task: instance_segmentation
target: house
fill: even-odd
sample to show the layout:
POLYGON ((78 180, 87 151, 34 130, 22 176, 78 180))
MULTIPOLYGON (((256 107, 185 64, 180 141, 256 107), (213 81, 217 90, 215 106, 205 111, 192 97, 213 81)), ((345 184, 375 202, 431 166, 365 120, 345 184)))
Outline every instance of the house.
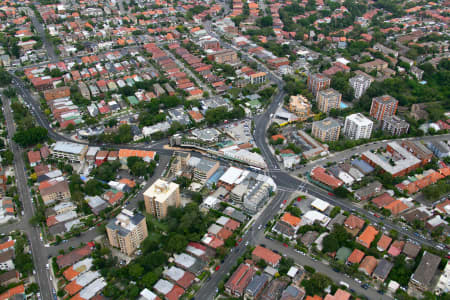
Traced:
POLYGON ((396 199, 391 196, 386 192, 379 196, 371 200, 371 202, 377 206, 378 208, 382 208, 396 201, 396 199))
POLYGON ((258 260, 262 260, 264 261, 271 266, 274 267, 278 266, 279 263, 281 259, 281 256, 275 253, 271 250, 264 247, 257 245, 259 246, 256 246, 252 253, 252 259, 256 262, 260 261, 258 260))
POLYGON ((5 270, 7 271, 15 269, 14 261, 14 250, 11 249, 0 253, 0 270, 5 270))
POLYGON ((399 241, 397 240, 393 242, 388 251, 388 254, 394 257, 398 256, 402 251, 403 247, 404 247, 405 243, 404 241, 399 241))
POLYGON ((90 255, 92 252, 92 244, 94 243, 88 243, 88 245, 86 245, 80 248, 75 249, 70 252, 66 254, 57 256, 56 263, 58 264, 59 268, 63 268, 72 265, 85 257, 90 255))
POLYGON ((30 151, 27 153, 29 164, 30 162, 30 166, 33 167, 37 165, 41 162, 41 156, 40 151, 30 151))
POLYGON ((365 255, 366 254, 362 251, 358 249, 354 249, 353 251, 347 259, 347 263, 350 264, 359 264, 365 255))
POLYGON ((366 256, 361 263, 358 269, 360 271, 364 273, 368 276, 371 276, 377 265, 377 259, 373 256, 366 256))
POLYGON ((388 261, 385 259, 380 259, 378 262, 377 266, 373 272, 372 277, 382 282, 384 282, 388 276, 393 267, 393 263, 388 261))
POLYGON ((11 271, 7 271, 1 274, 0 275, 0 285, 4 286, 8 286, 10 284, 19 282, 19 272, 15 270, 9 270, 11 271))
POLYGON ((392 238, 384 234, 383 234, 379 240, 377 244, 377 249, 380 251, 386 251, 391 243, 392 242, 392 238))
POLYGON ((311 178, 316 181, 320 182, 320 183, 330 187, 330 188, 335 189, 343 185, 342 181, 327 173, 325 169, 321 167, 315 167, 315 168, 311 170, 310 175, 311 178))
POLYGON ((382 185, 379 181, 375 181, 370 183, 366 186, 359 189, 355 191, 354 195, 357 200, 361 201, 365 201, 379 194, 382 190, 382 185))
POLYGON ((345 220, 344 225, 346 229, 346 230, 354 236, 356 236, 359 232, 364 226, 365 223, 364 220, 354 215, 351 215, 345 220))
POLYGON ((421 249, 421 246, 417 244, 407 241, 404 246, 402 251, 407 257, 411 259, 415 259, 419 253, 421 249))
POLYGON ((375 237, 378 233, 378 229, 377 231, 373 226, 370 225, 366 227, 366 228, 361 235, 357 237, 356 242, 357 242, 367 248, 370 248, 370 246, 375 237))
POLYGON ((241 297, 244 295, 244 291, 251 281, 255 273, 254 269, 251 265, 247 264, 241 264, 238 268, 232 275, 225 285, 225 291, 230 295, 236 297, 241 297))

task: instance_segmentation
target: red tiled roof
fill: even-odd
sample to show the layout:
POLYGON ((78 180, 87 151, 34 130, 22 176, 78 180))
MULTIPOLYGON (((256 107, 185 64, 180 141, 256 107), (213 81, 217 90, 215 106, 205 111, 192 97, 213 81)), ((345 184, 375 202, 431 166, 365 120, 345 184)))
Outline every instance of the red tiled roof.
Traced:
POLYGON ((375 237, 378 233, 378 232, 374 227, 369 225, 357 239, 356 241, 367 248, 371 247, 370 246, 370 245, 375 238, 375 237))
POLYGON ((395 201, 395 198, 394 198, 387 193, 385 193, 371 200, 372 202, 373 203, 379 207, 377 208, 380 208, 384 207, 389 204, 395 201))
POLYGON ((377 248, 382 251, 383 251, 387 250, 389 246, 393 239, 388 236, 383 234, 377 244, 377 248))
POLYGON ((0 300, 4 300, 11 299, 14 295, 23 294, 25 293, 24 285, 22 284, 20 285, 15 287, 8 290, 0 295, 0 300))
POLYGON ((364 220, 354 215, 350 215, 346 220, 344 224, 346 226, 350 228, 350 229, 359 228, 357 229, 362 229, 364 225, 364 220))
POLYGON ((353 264, 354 263, 360 263, 363 258, 365 255, 366 254, 362 251, 358 249, 354 249, 350 256, 349 256, 347 260, 348 262, 353 264))
POLYGON ((373 272, 377 265, 377 259, 373 256, 366 256, 361 263, 358 269, 362 269, 365 270, 366 274, 367 274, 370 276, 373 272))
POLYGON ((329 174, 327 174, 325 169, 321 167, 316 167, 310 172, 312 179, 316 180, 324 184, 329 186, 334 189, 335 189, 339 187, 344 183, 342 181, 329 174))
POLYGON ((252 256, 254 256, 258 258, 263 260, 272 265, 277 265, 279 262, 281 258, 281 256, 266 248, 261 246, 256 246, 252 253, 252 256))

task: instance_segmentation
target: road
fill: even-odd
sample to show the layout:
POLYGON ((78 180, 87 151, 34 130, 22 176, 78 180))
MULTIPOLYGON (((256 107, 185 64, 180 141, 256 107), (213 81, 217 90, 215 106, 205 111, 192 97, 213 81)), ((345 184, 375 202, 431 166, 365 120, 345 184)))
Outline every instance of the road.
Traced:
POLYGON ((12 113, 10 107, 10 100, 6 97, 2 97, 5 118, 8 131, 9 146, 14 154, 15 174, 19 198, 22 202, 24 215, 20 224, 20 226, 16 226, 16 230, 19 229, 23 230, 27 235, 30 242, 33 260, 36 272, 36 280, 40 288, 42 299, 52 299, 52 291, 49 272, 46 268, 47 257, 45 249, 40 240, 40 228, 31 226, 29 221, 34 214, 34 207, 27 180, 28 177, 25 172, 25 165, 23 157, 23 152, 13 140, 12 138, 15 132, 15 127, 12 113))
POLYGON ((40 37, 47 52, 47 55, 52 63, 58 62, 58 57, 56 54, 53 43, 47 39, 47 37, 46 32, 44 27, 40 21, 36 16, 34 12, 30 7, 28 10, 30 18, 36 30, 40 37))
POLYGON ((210 95, 214 94, 212 90, 200 79, 198 78, 197 74, 195 74, 181 61, 177 58, 175 56, 173 53, 163 48, 162 48, 169 57, 182 69, 187 73, 189 77, 193 78, 197 85, 203 89, 203 91, 207 91, 210 95))

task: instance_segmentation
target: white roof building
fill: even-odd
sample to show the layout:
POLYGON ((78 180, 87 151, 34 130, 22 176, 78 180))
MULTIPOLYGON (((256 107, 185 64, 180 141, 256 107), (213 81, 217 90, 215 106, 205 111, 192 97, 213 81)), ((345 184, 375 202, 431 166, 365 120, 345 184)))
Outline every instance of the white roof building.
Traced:
POLYGON ((331 219, 327 216, 315 210, 311 210, 307 212, 302 216, 301 225, 301 226, 306 225, 311 225, 315 223, 316 221, 320 223, 322 226, 326 226, 330 220, 331 219))
POLYGON ((219 179, 219 181, 221 181, 227 184, 231 185, 235 184, 239 177, 243 174, 244 170, 234 167, 230 167, 219 179))
POLYGON ((196 259, 188 254, 183 253, 179 255, 176 255, 175 253, 174 258, 175 258, 174 262, 179 265, 185 268, 186 269, 188 269, 194 265, 196 261, 196 259))
POLYGON ((105 278, 99 278, 97 279, 82 290, 79 294, 82 299, 86 299, 87 300, 92 298, 96 295, 106 286, 106 281, 103 279, 105 278))
POLYGON ((146 288, 145 289, 141 291, 139 300, 154 300, 158 299, 158 297, 157 295, 146 288))
POLYGON ((329 203, 320 199, 315 199, 311 204, 312 207, 322 212, 324 212, 330 205, 329 203))
POLYGON ((168 281, 163 279, 160 279, 153 287, 154 290, 163 295, 165 295, 167 294, 173 289, 174 285, 168 281))

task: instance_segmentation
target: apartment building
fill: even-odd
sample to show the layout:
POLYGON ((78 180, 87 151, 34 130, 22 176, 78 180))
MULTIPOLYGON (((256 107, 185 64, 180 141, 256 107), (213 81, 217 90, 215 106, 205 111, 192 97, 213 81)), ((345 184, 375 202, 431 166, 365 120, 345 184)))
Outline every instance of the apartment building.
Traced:
POLYGON ((395 116, 385 116, 382 122, 382 130, 388 132, 392 135, 397 136, 408 133, 409 127, 409 123, 399 117, 394 115, 395 116))
POLYGON ((79 163, 83 161, 89 146, 68 142, 59 141, 54 144, 52 149, 52 153, 51 153, 54 158, 61 159, 68 162, 75 163, 79 163))
POLYGON ((313 122, 312 127, 312 136, 324 142, 329 141, 336 141, 339 139, 340 131, 340 125, 338 121, 332 118, 326 118, 326 119, 319 121, 317 121, 313 122))
POLYGON ((307 119, 311 116, 311 105, 308 100, 308 99, 301 95, 298 95, 294 96, 294 95, 290 97, 289 104, 289 111, 297 115, 300 121, 303 121, 307 119))
POLYGON ((69 186, 67 182, 61 177, 53 179, 40 183, 39 188, 40 194, 45 205, 47 205, 59 201, 66 201, 70 200, 71 196, 69 186))
POLYGON ((145 219, 145 216, 135 213, 124 208, 114 219, 110 220, 106 227, 107 235, 111 246, 119 248, 121 252, 127 255, 131 255, 139 247, 141 243, 148 235, 147 227, 145 219))
POLYGON ((237 55, 236 51, 235 51, 231 49, 222 49, 224 50, 220 50, 213 53, 214 61, 219 64, 228 64, 232 65, 238 63, 239 61, 238 55, 237 55))
POLYGON ((370 138, 373 126, 373 121, 372 121, 360 113, 356 113, 346 117, 344 125, 344 134, 351 139, 355 140, 360 139, 366 139, 370 138))
POLYGON ((167 215, 167 211, 169 206, 180 207, 180 198, 179 185, 173 182, 169 182, 159 179, 143 193, 146 211, 148 213, 150 213, 159 219, 165 218, 167 215))
POLYGON ((253 74, 252 74, 248 77, 250 77, 250 83, 253 84, 259 84, 264 83, 267 79, 267 74, 264 72, 258 72, 253 74))
POLYGON ((363 95, 370 86, 373 81, 372 77, 362 72, 359 73, 361 74, 359 74, 354 77, 350 78, 349 82, 351 87, 353 87, 354 91, 354 96, 357 100, 358 99, 363 95))
POLYGON ((209 159, 201 159, 196 165, 194 168, 193 175, 194 180, 195 180, 203 184, 217 171, 220 165, 218 161, 214 161, 209 159))
POLYGON ((335 90, 331 88, 328 89, 319 91, 316 98, 318 109, 323 112, 328 113, 329 113, 331 109, 339 109, 342 97, 342 94, 335 90))
POLYGON ((381 121, 387 116, 391 116, 395 115, 397 108, 398 104, 398 100, 397 100, 391 96, 387 95, 383 95, 383 96, 373 98, 372 101, 370 112, 371 116, 379 121, 381 121))
POLYGON ((324 90, 329 88, 331 83, 331 79, 328 77, 320 73, 315 73, 317 74, 309 74, 307 82, 308 89, 312 92, 312 93, 315 97, 320 90, 324 90))

